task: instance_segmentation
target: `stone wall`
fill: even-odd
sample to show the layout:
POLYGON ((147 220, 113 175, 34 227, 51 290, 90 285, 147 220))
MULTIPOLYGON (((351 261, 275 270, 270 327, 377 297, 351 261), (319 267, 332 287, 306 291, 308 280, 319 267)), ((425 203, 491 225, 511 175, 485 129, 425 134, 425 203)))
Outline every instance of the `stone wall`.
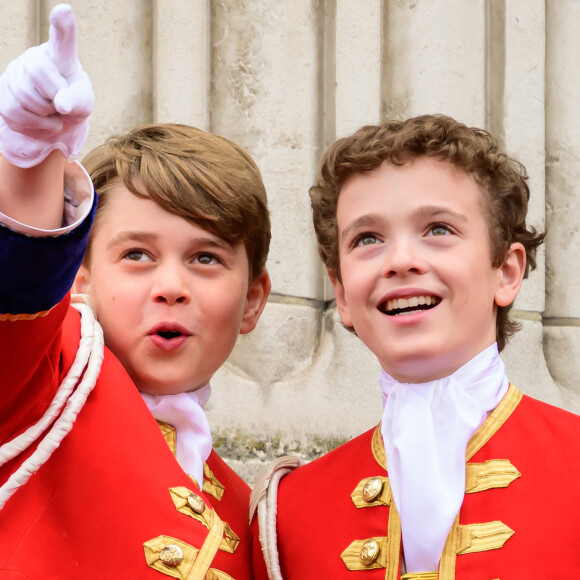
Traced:
MULTIPOLYGON (((273 293, 256 332, 241 338, 231 358, 213 381, 214 391, 208 408, 218 450, 249 480, 263 461, 292 451, 310 459, 374 425, 380 417, 379 366, 358 340, 341 327, 315 245, 307 192, 321 154, 329 143, 366 123, 430 112, 444 112, 470 125, 486 127, 528 168, 532 192, 531 223, 550 232, 537 269, 526 282, 513 312, 523 327, 503 354, 510 377, 525 393, 580 413, 580 301, 574 300, 572 288, 580 286, 580 116, 577 110, 580 78, 577 56, 580 52, 580 3, 575 0, 145 0, 72 0, 79 27, 79 55, 93 82, 97 99, 87 151, 105 138, 145 122, 185 122, 227 136, 247 148, 261 168, 269 194, 274 236, 268 265, 273 283, 273 293)), ((55 2, 44 0, 0 2, 0 64, 2 68, 25 48, 47 38, 47 16, 55 2)))

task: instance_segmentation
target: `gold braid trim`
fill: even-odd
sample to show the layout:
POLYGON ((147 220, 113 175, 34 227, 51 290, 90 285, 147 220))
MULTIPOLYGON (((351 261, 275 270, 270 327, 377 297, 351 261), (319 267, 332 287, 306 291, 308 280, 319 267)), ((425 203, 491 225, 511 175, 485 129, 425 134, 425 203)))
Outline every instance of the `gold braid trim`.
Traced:
POLYGON ((176 455, 176 429, 172 426, 168 424, 161 421, 157 420, 157 423, 173 455, 176 455))
MULTIPOLYGON (((513 412, 521 400, 523 395, 514 385, 510 385, 508 391, 502 400, 478 430, 472 437, 468 443, 466 451, 466 460, 468 461, 481 449, 506 421, 513 412)), ((456 559, 458 551, 462 549, 462 540, 465 536, 461 529, 470 526, 459 526, 459 514, 458 514, 447 539, 440 562, 439 575, 440 580, 455 580, 456 559)), ((512 533, 503 542, 513 535, 513 530, 512 533)))
MULTIPOLYGON (((502 400, 476 432, 469 441, 466 450, 466 463, 470 460, 489 440, 500 428, 514 411, 524 395, 511 383, 508 391, 502 400)), ((472 529, 468 526, 459 526, 459 513, 447 539, 440 562, 439 575, 439 580, 454 580, 456 558, 467 529, 470 534, 480 534, 481 530, 477 528, 472 529)), ((389 554, 386 580, 397 580, 401 537, 400 518, 397 513, 395 503, 391 502, 389 513, 388 535, 389 539, 389 554), (398 550, 395 554, 395 547, 398 543, 398 550), (393 529, 397 520, 397 530, 393 529)), ((484 473, 483 481, 479 481, 476 486, 485 486, 491 484, 500 488, 499 481, 502 488, 521 475, 513 466, 508 467, 504 464, 499 465, 502 460, 494 460, 489 467, 478 467, 472 468, 479 474, 484 473), (491 473, 497 468, 503 473, 498 475, 491 473)), ((379 423, 374 431, 371 446, 374 458, 381 467, 388 471, 385 451, 379 423)), ((483 549, 495 549, 503 546, 507 540, 514 532, 505 526, 506 530, 499 532, 497 538, 506 537, 500 545, 483 549)), ((496 525, 492 522, 487 524, 472 524, 476 526, 496 525)), ((485 545, 486 540, 478 541, 476 545, 485 545)), ((498 538, 491 543, 500 543, 498 538)), ((483 491, 484 487, 472 491, 483 491)), ((482 463, 473 465, 486 465, 482 463)))
POLYGON ((198 555, 199 550, 190 545, 185 542, 169 536, 162 535, 144 543, 145 556, 148 566, 168 576, 182 580, 189 580, 195 562, 198 555), (173 566, 164 563, 161 557, 162 550, 170 546, 178 546, 181 550, 183 554, 183 559, 177 565, 173 566))
POLYGON ((360 540, 355 540, 341 553, 341 558, 348 570, 355 571, 377 569, 383 569, 387 567, 388 549, 388 538, 384 537, 376 537, 360 540), (371 544, 374 554, 371 560, 365 561, 365 557, 368 557, 370 552, 368 548, 371 544))
MULTIPOLYGON (((188 489, 180 486, 169 489, 172 500, 177 510, 178 511, 195 519, 210 530, 213 520, 213 511, 206 505, 202 513, 199 513, 192 508, 188 500, 193 495, 196 500, 200 500, 199 496, 192 492, 188 489)), ((227 522, 223 522, 224 530, 224 536, 221 541, 219 549, 229 553, 234 553, 240 543, 240 539, 227 522)))
POLYGON ((224 532, 224 524, 214 510, 209 513, 211 521, 211 526, 208 534, 197 556, 193 570, 186 580, 204 580, 206 574, 221 543, 224 532))
POLYGON ((10 322, 23 321, 28 321, 47 316, 52 310, 52 308, 48 310, 36 313, 26 314, 10 314, 8 313, 0 314, 0 322, 4 322, 6 321, 10 322))
POLYGON ((392 501, 389 509, 388 532, 387 559, 387 571, 385 576, 385 580, 397 580, 399 572, 399 563, 401 551, 402 534, 401 529, 401 520, 394 502, 392 501))
POLYGON ((419 573, 410 573, 401 575, 401 580, 438 580, 438 572, 421 572, 419 573))
POLYGON ((388 478, 383 476, 367 477, 360 481, 351 494, 352 501, 357 508, 364 508, 380 506, 389 506, 392 502, 392 494, 388 478), (373 490, 372 496, 369 497, 369 489, 373 490))
POLYGON ((387 471, 388 471, 387 467, 386 456, 384 445, 382 438, 381 429, 381 422, 376 427, 373 433, 371 446, 374 458, 381 467, 387 471))
POLYGON ((221 501, 225 490, 225 486, 219 482, 206 462, 203 467, 205 479, 203 483, 203 492, 207 493, 219 501, 221 501))
POLYGON ((463 554, 487 551, 500 548, 514 535, 514 531, 500 521, 494 521, 485 523, 462 525, 459 526, 459 544, 457 547, 457 554, 463 554))
MULTIPOLYGON (((388 533, 387 556, 387 570, 385 580, 397 580, 399 575, 399 562, 400 558, 402 537, 400 516, 397 509, 392 497, 390 485, 386 477, 385 488, 388 487, 388 492, 391 499, 389 507, 388 533)), ((386 455, 379 423, 373 433, 371 446, 374 458, 383 469, 387 471, 386 455)))
POLYGON ((489 440, 499 429, 505 422, 513 412, 522 399, 523 395, 515 386, 510 385, 508 391, 502 400, 492 412, 478 430, 469 441, 466 450, 466 460, 469 461, 489 440))
POLYGON ((468 463, 466 466, 466 493, 474 493, 491 489, 503 488, 507 487, 515 480, 521 476, 521 473, 513 466, 509 460, 497 459, 493 459, 480 463, 468 463))

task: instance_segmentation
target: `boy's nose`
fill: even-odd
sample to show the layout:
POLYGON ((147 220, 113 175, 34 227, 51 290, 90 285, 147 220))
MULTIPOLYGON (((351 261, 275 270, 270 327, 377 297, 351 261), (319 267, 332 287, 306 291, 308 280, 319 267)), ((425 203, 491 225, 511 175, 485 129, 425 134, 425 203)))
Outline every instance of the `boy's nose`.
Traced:
POLYGON ((185 273, 181 272, 175 268, 163 268, 158 271, 152 290, 152 298, 155 302, 166 303, 169 305, 178 304, 187 304, 191 299, 191 293, 185 279, 185 273))
POLYGON ((388 278, 396 276, 404 276, 412 274, 423 274, 426 270, 427 266, 425 261, 421 255, 418 247, 413 241, 405 240, 391 241, 385 249, 381 275, 388 278))

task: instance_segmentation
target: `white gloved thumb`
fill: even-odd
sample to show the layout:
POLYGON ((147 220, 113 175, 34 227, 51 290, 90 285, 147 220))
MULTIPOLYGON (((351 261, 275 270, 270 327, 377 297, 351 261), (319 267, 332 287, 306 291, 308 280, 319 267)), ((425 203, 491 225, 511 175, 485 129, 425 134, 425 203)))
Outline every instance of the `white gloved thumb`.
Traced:
POLYGON ((88 117, 93 108, 94 98, 91 82, 78 60, 76 38, 76 22, 70 6, 62 4, 57 6, 51 11, 49 39, 47 43, 29 49, 10 64, 0 78, 0 140, 3 154, 10 162, 21 167, 30 167, 38 164, 52 151, 58 149, 69 159, 78 157, 88 133, 88 117))

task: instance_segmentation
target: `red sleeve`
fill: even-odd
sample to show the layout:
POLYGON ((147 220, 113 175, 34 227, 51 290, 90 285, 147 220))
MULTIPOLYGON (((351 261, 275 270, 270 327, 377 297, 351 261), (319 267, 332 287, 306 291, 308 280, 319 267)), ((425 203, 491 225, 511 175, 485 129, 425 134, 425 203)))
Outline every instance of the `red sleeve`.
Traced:
POLYGON ((69 305, 69 295, 47 314, 28 320, 24 319, 10 320, 0 317, 0 366, 2 373, 0 404, 0 443, 6 442, 23 431, 43 414, 53 398, 61 378, 61 327, 69 305))

